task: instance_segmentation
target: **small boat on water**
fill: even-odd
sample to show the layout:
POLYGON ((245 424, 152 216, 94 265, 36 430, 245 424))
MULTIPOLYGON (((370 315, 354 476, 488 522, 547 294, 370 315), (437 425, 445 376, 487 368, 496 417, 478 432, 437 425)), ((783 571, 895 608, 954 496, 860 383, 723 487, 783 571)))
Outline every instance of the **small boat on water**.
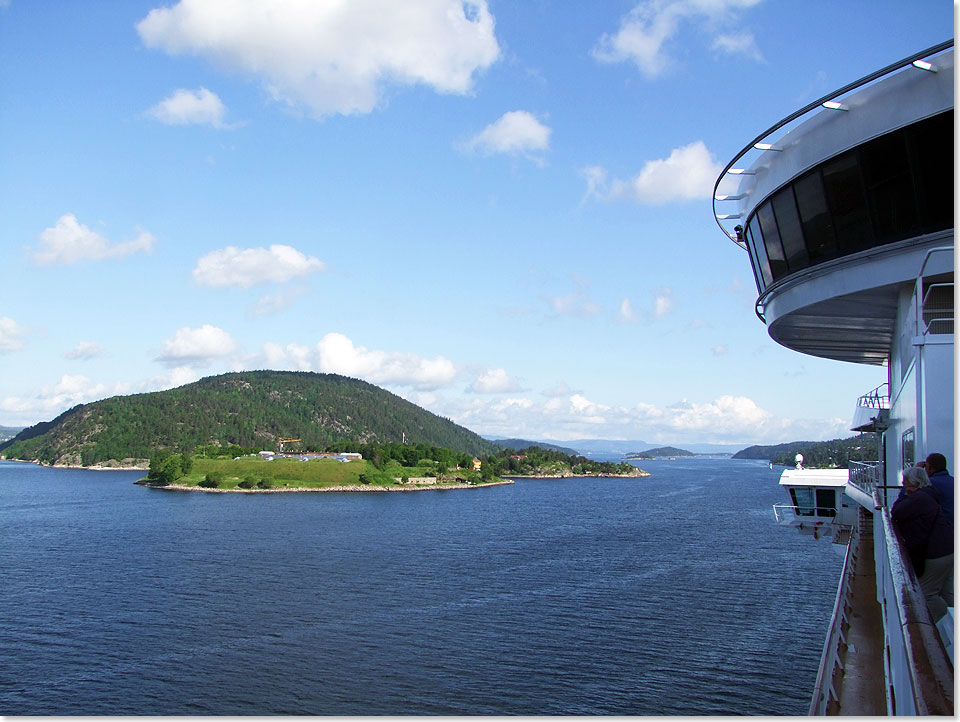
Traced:
POLYGON ((889 511, 900 487, 902 470, 938 452, 955 468, 954 269, 954 61, 952 39, 873 72, 793 113, 748 143, 722 171, 715 186, 714 214, 725 235, 748 254, 758 289, 756 312, 775 341, 802 354, 887 367, 887 382, 857 399, 852 427, 876 440, 877 457, 840 470, 786 469, 779 480, 787 499, 775 509, 777 523, 836 544, 845 557, 834 610, 827 631, 809 714, 876 715, 954 715, 953 608, 936 620, 928 609, 914 570, 893 525, 889 511))

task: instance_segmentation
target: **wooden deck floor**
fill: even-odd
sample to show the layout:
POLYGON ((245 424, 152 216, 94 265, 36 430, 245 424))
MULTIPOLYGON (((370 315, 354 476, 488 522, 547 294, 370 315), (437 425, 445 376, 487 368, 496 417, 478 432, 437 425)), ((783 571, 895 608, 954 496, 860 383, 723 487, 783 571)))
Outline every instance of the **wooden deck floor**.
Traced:
POLYGON ((862 529, 844 615, 846 648, 843 654, 843 667, 833 681, 839 697, 827 710, 828 714, 848 716, 874 716, 887 714, 883 661, 884 655, 884 635, 881 609, 877 599, 876 573, 873 552, 872 528, 866 523, 862 529))

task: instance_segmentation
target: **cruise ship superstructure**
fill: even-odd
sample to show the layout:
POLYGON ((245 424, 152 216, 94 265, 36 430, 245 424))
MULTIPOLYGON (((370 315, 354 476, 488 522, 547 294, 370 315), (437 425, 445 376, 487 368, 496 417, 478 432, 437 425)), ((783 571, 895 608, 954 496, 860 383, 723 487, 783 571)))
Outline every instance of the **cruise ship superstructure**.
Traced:
POLYGON ((934 452, 943 453, 955 474, 954 261, 954 91, 952 39, 882 69, 806 106, 755 138, 730 162, 716 182, 714 208, 717 221, 726 235, 748 253, 759 293, 755 309, 774 341, 801 353, 847 362, 886 366, 888 381, 879 388, 851 390, 852 428, 863 433, 876 454, 841 471, 785 470, 780 483, 789 494, 777 510, 778 522, 845 546, 844 565, 811 704, 810 714, 876 715, 880 714, 953 715, 953 609, 939 619, 932 619, 914 571, 891 522, 890 509, 899 491, 902 470, 934 452))

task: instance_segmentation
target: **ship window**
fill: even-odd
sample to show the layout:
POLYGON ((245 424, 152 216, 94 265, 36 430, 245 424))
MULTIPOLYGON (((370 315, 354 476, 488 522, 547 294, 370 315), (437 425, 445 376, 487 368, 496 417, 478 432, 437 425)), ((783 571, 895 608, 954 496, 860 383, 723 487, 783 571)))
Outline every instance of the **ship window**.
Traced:
POLYGON ((860 149, 860 161, 867 194, 870 200, 871 212, 877 242, 882 243, 905 237, 917 227, 917 215, 916 202, 907 155, 906 141, 903 133, 890 133, 867 144, 860 149))
POLYGON ((797 516, 814 516, 816 510, 814 488, 802 487, 800 488, 790 488, 790 494, 794 504, 797 516))
POLYGON ((927 119, 907 129, 906 136, 916 186, 919 211, 923 232, 928 232, 953 226, 954 213, 954 145, 953 110, 927 119))
POLYGON ((841 255, 851 254, 872 246, 873 232, 865 200, 856 152, 852 151, 843 154, 823 166, 823 180, 827 198, 833 217, 836 235, 841 255))
POLYGON ((912 427, 902 434, 901 444, 902 462, 902 468, 905 469, 914 465, 915 461, 915 429, 912 427))
POLYGON ((785 275, 787 271, 786 260, 771 203, 767 202, 759 208, 757 214, 770 266, 773 279, 778 279, 785 275))
POLYGON ((816 496, 817 512, 818 516, 823 516, 836 517, 836 490, 820 488, 816 490, 816 496))
POLYGON ((832 219, 827 204, 820 172, 815 171, 799 179, 794 185, 795 194, 804 236, 811 261, 817 263, 837 257, 837 250, 832 219))
POLYGON ((805 244, 792 186, 788 186, 772 197, 772 204, 784 251, 786 255, 786 262, 791 272, 808 267, 810 259, 805 244))
POLYGON ((768 286, 772 283, 772 275, 769 263, 763 243, 763 238, 759 228, 759 224, 755 216, 749 224, 747 228, 747 236, 749 246, 754 249, 764 288, 768 286))

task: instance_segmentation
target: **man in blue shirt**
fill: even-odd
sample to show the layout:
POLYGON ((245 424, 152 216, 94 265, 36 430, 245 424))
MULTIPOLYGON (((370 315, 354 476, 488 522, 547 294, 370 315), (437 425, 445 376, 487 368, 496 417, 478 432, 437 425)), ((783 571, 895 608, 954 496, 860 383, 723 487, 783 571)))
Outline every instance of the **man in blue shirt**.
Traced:
POLYGON ((926 457, 925 467, 931 483, 940 492, 940 504, 943 511, 952 522, 954 511, 954 478, 947 472, 945 456, 939 453, 932 453, 926 457))

